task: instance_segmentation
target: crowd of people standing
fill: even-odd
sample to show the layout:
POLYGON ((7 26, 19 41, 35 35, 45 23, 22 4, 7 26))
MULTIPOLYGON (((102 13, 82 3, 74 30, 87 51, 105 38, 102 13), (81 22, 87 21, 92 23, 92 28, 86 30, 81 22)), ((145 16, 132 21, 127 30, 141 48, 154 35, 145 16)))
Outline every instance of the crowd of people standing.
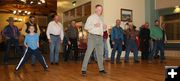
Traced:
MULTIPOLYGON (((160 21, 159 20, 155 20, 154 25, 155 26, 149 27, 148 21, 137 30, 137 27, 132 23, 134 22, 130 21, 126 24, 128 28, 124 30, 122 26, 121 28, 121 20, 119 19, 116 20, 116 25, 112 27, 112 32, 108 33, 107 25, 105 24, 101 15, 102 15, 103 8, 102 5, 96 5, 95 9, 95 13, 88 17, 84 27, 87 31, 88 33, 88 37, 87 48, 82 65, 82 75, 86 75, 87 66, 89 61, 89 59, 93 51, 95 51, 95 56, 97 60, 99 71, 102 74, 106 74, 106 72, 103 63, 103 59, 108 59, 108 47, 107 43, 108 37, 109 36, 112 49, 110 60, 110 64, 114 64, 116 51, 117 51, 117 57, 116 61, 117 65, 122 63, 121 58, 121 54, 124 49, 125 52, 124 63, 129 63, 129 56, 130 52, 133 52, 134 56, 134 63, 139 63, 138 52, 140 49, 142 57, 142 60, 148 60, 148 63, 153 63, 153 58, 158 56, 159 50, 160 52, 160 63, 164 63, 165 58, 164 53, 164 44, 167 43, 167 40, 165 28, 165 24, 160 25, 160 21)), ((18 37, 22 34, 25 38, 24 43, 24 47, 25 53, 23 52, 18 51, 19 53, 18 54, 22 56, 22 57, 19 63, 16 68, 16 70, 20 70, 18 69, 23 66, 29 57, 32 56, 32 65, 34 65, 36 61, 37 58, 42 65, 46 71, 48 67, 44 58, 39 49, 39 36, 43 36, 44 43, 48 42, 49 44, 50 53, 49 57, 51 65, 55 64, 59 64, 59 56, 61 46, 63 46, 63 52, 64 50, 63 59, 64 61, 68 61, 70 52, 72 50, 74 51, 74 55, 76 62, 78 58, 79 32, 75 21, 72 21, 67 29, 63 29, 63 25, 59 22, 61 18, 57 15, 53 15, 53 20, 49 22, 48 26, 47 27, 47 31, 45 28, 41 34, 40 29, 38 25, 35 21, 35 16, 31 16, 29 17, 29 21, 24 24, 24 26, 21 31, 19 31, 17 26, 14 25, 14 20, 11 16, 7 20, 9 24, 5 27, 2 33, 6 40, 6 48, 4 56, 4 63, 7 64, 8 62, 8 55, 9 49, 11 44, 13 44, 17 50, 21 50, 18 46, 18 37)))

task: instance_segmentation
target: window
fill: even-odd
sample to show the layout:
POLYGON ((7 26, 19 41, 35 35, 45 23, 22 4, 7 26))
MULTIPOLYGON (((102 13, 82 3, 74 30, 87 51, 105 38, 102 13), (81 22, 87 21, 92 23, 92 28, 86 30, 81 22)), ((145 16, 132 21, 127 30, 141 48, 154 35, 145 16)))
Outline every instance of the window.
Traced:
POLYGON ((169 15, 164 16, 163 19, 166 24, 166 29, 165 27, 166 31, 167 39, 170 40, 180 40, 180 12, 179 14, 175 14, 169 15))

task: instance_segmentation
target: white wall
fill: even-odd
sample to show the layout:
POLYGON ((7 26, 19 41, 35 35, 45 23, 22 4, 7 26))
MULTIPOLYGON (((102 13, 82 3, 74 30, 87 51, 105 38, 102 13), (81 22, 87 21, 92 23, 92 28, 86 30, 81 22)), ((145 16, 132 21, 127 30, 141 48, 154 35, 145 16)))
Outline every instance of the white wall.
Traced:
POLYGON ((110 0, 104 0, 103 5, 104 3, 104 20, 107 25, 111 26, 115 24, 115 20, 118 19, 120 19, 121 15, 120 17, 120 9, 122 8, 129 9, 133 10, 133 23, 138 27, 140 27, 145 21, 145 0, 112 0, 114 1, 110 0))
MULTIPOLYGON (((133 22, 135 26, 140 27, 145 21, 145 0, 104 0, 103 3, 104 7, 104 11, 103 14, 105 23, 110 27, 110 26, 114 26, 115 25, 115 21, 116 19, 120 19, 121 18, 120 13, 121 12, 120 9, 122 8, 129 9, 133 10, 133 22)), ((110 49, 109 39, 108 42, 109 56, 110 58, 111 52, 111 47, 110 49)), ((122 57, 124 57, 124 53, 125 55, 124 51, 121 56, 122 57)), ((122 25, 123 27, 125 23, 122 23, 122 25)), ((132 54, 129 55, 132 56, 132 54)), ((140 53, 139 54, 140 56, 140 53)))

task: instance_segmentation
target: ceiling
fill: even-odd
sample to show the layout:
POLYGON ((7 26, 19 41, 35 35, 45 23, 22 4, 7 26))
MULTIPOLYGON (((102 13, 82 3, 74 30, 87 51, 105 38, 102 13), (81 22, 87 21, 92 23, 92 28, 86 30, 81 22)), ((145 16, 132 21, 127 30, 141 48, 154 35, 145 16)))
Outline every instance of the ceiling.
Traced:
MULTIPOLYGON (((72 8, 73 8, 72 1, 74 0, 57 0, 57 7, 63 12, 68 10, 72 8)), ((78 0, 76 0, 76 1, 77 1, 78 0)))
POLYGON ((25 5, 20 3, 16 0, 0 0, 0 13, 11 13, 15 10, 18 10, 29 11, 34 15, 48 15, 49 13, 56 12, 57 8, 57 0, 46 0, 47 3, 45 5, 41 6, 37 6, 33 5, 35 6, 25 5))
POLYGON ((76 1, 76 7, 82 4, 89 2, 91 0, 44 0, 48 3, 44 6, 31 6, 19 4, 20 3, 16 0, 0 0, 0 13, 13 13, 13 10, 17 10, 19 9, 25 11, 25 10, 27 11, 31 11, 33 14, 38 15, 47 15, 52 12, 53 13, 57 11, 57 10, 63 12, 64 12, 70 9, 74 8, 74 6, 72 4, 73 1, 76 1))
POLYGON ((61 12, 64 12, 71 9, 75 7, 77 7, 81 5, 91 1, 92 0, 57 0, 57 4, 58 10, 59 8, 61 12), (74 7, 72 4, 73 1, 76 1, 76 5, 74 7))
POLYGON ((156 0, 155 4, 156 2, 156 9, 160 9, 171 8, 175 8, 175 6, 180 6, 180 0, 156 0))

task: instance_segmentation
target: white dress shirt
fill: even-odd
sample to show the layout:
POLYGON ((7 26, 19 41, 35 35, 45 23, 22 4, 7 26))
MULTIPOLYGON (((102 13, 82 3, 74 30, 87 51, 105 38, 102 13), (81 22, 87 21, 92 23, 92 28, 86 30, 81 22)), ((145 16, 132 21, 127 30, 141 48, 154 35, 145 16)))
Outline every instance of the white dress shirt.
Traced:
POLYGON ((89 16, 85 24, 85 28, 89 33, 103 36, 103 30, 104 32, 103 27, 104 23, 102 17, 97 15, 98 14, 91 14, 93 15, 89 16), (100 27, 95 27, 95 23, 96 24, 99 23, 100 25, 100 27))
POLYGON ((55 35, 60 35, 61 40, 63 40, 64 36, 63 27, 61 23, 60 22, 56 23, 55 21, 51 21, 48 25, 46 35, 47 33, 47 38, 50 39, 50 34, 55 35))

